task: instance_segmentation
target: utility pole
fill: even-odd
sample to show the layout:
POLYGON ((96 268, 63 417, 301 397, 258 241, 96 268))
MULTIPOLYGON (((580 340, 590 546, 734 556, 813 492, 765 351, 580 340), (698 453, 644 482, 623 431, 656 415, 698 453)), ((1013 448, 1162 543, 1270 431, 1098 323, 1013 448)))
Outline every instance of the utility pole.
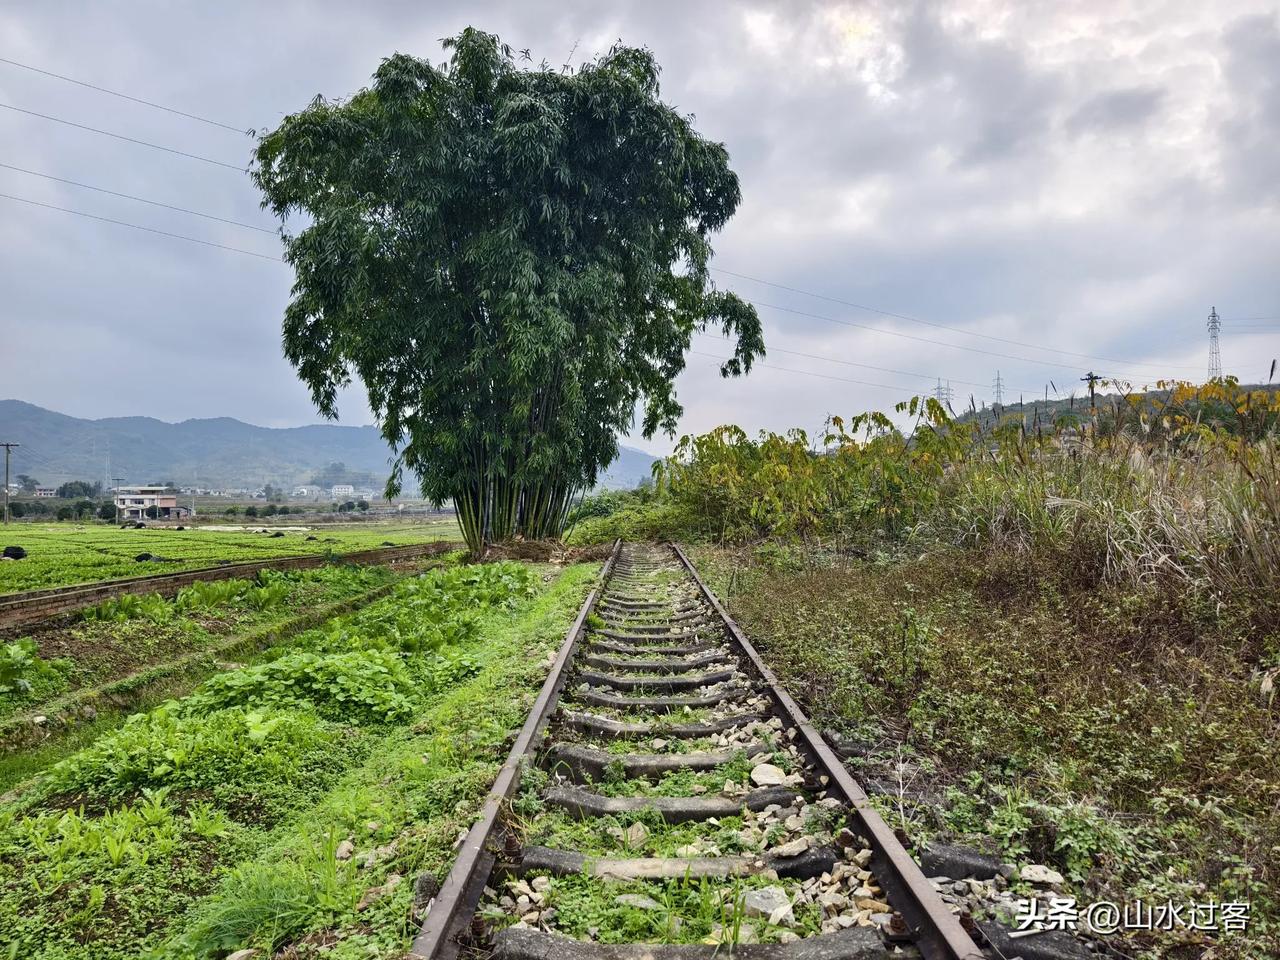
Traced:
POLYGON ((1097 413, 1095 399, 1095 386, 1097 382, 1104 378, 1090 371, 1080 380, 1087 382, 1090 395, 1090 415, 1096 417, 1097 413))
POLYGON ((1207 328, 1209 332, 1209 350, 1208 377, 1210 381, 1221 379, 1223 375, 1220 352, 1219 339, 1221 320, 1214 306, 1207 320, 1207 328))
POLYGON ((12 442, 2 442, 0 446, 4 446, 5 450, 4 504, 3 523, 8 525, 10 518, 9 490, 10 472, 10 457, 12 448, 20 446, 20 444, 12 442))
POLYGON ((121 477, 110 478, 115 485, 112 490, 115 507, 116 516, 115 521, 118 525, 120 516, 119 512, 120 508, 119 503, 119 497, 118 493, 119 483, 125 478, 121 477))

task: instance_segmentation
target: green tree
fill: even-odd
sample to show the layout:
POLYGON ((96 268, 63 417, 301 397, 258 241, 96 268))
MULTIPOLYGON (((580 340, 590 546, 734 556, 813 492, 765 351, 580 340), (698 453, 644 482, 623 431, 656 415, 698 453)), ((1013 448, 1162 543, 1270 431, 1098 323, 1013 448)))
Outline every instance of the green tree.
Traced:
POLYGON ((275 516, 279 511, 278 505, 271 503, 263 507, 262 514, 263 516, 268 517, 275 516))
POLYGON ((98 496, 101 492, 101 482, 71 481, 59 486, 56 491, 57 497, 65 499, 89 498, 98 496))
POLYGON ((368 512, 370 505, 365 499, 361 499, 356 502, 356 509, 360 512, 368 512))
POLYGON ((99 506, 97 510, 97 515, 99 519, 106 521, 114 521, 116 517, 116 508, 113 501, 103 501, 99 506))
POLYGON ((57 509, 55 516, 58 521, 64 521, 72 519, 74 512, 70 506, 62 506, 57 509))
POLYGON ((24 493, 34 493, 39 484, 37 479, 32 476, 24 474, 18 474, 16 480, 24 493))
POLYGON ((245 517, 250 518, 256 518, 258 515, 258 508, 254 505, 249 505, 245 507, 244 512, 245 517))
POLYGON ((14 518, 21 518, 25 516, 27 512, 27 509, 22 502, 15 501, 10 503, 10 516, 14 518))
POLYGON ((253 174, 268 207, 282 218, 301 212, 307 226, 285 236, 286 256, 297 276, 284 321, 284 348, 323 415, 335 418, 338 391, 359 376, 382 433, 396 455, 386 495, 398 493, 406 468, 417 476, 423 495, 437 505, 452 499, 471 551, 518 531, 528 538, 559 534, 575 491, 593 485, 600 470, 618 456, 617 433, 631 428, 638 411, 643 435, 672 431, 682 411, 673 389, 694 333, 712 327, 735 339, 734 355, 721 366, 722 376, 743 374, 764 349, 755 309, 710 284, 710 234, 723 227, 741 200, 724 145, 702 139, 689 120, 659 100, 658 66, 649 51, 621 46, 575 71, 523 67, 496 37, 471 29, 444 42, 450 58, 442 67, 398 53, 381 63, 371 87, 338 104, 319 99, 260 140, 253 174))

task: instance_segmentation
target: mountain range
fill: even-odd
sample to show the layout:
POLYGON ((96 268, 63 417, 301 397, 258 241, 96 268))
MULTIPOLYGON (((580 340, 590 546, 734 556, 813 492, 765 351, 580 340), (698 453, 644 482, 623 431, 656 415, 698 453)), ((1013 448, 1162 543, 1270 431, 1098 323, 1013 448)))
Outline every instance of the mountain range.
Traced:
MULTIPOLYGON (((194 419, 171 423, 148 417, 76 418, 18 400, 0 400, 0 440, 20 444, 12 450, 11 479, 22 473, 35 477, 41 485, 54 486, 69 480, 112 480, 135 484, 167 481, 206 488, 257 488, 267 483, 287 487, 310 482, 318 475, 334 478, 333 464, 343 464, 347 482, 364 482, 379 490, 389 471, 389 452, 376 427, 321 424, 287 428, 260 427, 231 418, 194 419)), ((649 476, 655 456, 623 445, 618 458, 602 474, 600 487, 630 488, 649 476)))

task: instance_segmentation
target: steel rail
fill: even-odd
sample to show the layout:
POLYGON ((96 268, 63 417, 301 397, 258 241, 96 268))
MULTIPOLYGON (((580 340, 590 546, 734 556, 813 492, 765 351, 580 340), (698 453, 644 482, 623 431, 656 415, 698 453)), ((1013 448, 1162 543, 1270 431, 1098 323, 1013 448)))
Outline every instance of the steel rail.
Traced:
POLYGON ((619 538, 597 578, 597 584, 584 601, 557 654, 550 671, 524 725, 486 798, 478 819, 466 834, 453 867, 442 885, 406 958, 425 958, 429 960, 453 960, 459 953, 458 935, 471 922, 496 859, 492 841, 501 830, 499 819, 503 807, 515 793, 557 703, 585 629, 586 621, 619 555, 622 542, 619 538))
POLYGON ((807 750, 830 779, 829 790, 833 787, 843 795, 854 812, 873 851, 872 863, 877 880, 888 895, 890 903, 904 919, 910 936, 927 960, 983 960, 982 952, 963 928, 878 812, 872 807, 866 794, 810 722, 806 714, 786 691, 724 607, 706 585, 681 547, 672 543, 672 548, 705 599, 721 619, 784 714, 788 726, 795 727, 807 750))

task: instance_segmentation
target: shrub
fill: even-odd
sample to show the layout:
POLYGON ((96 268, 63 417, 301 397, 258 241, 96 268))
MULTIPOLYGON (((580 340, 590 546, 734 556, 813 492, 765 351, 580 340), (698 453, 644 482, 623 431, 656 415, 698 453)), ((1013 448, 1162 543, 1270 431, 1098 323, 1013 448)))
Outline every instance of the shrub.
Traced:
POLYGON ((31 690, 32 682, 36 677, 49 672, 49 666, 36 654, 37 648, 36 643, 29 638, 23 638, 0 646, 0 695, 22 695, 31 690))
POLYGON ((258 515, 258 510, 256 505, 247 505, 244 510, 244 516, 248 518, 256 518, 258 515))
POLYGON ((211 787, 248 783, 260 778, 285 782, 300 768, 307 753, 331 749, 332 736, 326 724, 312 713, 269 709, 249 711, 234 708, 201 715, 182 713, 178 703, 172 701, 147 713, 132 716, 120 728, 102 737, 85 749, 57 763, 48 772, 42 789, 52 793, 77 792, 116 798, 143 788, 160 786, 211 787))
POLYGON ((361 650, 344 653, 294 653, 273 661, 217 675, 202 684, 184 703, 187 712, 204 713, 230 707, 274 707, 311 706, 323 716, 356 722, 382 722, 405 718, 412 709, 413 684, 402 660, 390 652, 361 650))

